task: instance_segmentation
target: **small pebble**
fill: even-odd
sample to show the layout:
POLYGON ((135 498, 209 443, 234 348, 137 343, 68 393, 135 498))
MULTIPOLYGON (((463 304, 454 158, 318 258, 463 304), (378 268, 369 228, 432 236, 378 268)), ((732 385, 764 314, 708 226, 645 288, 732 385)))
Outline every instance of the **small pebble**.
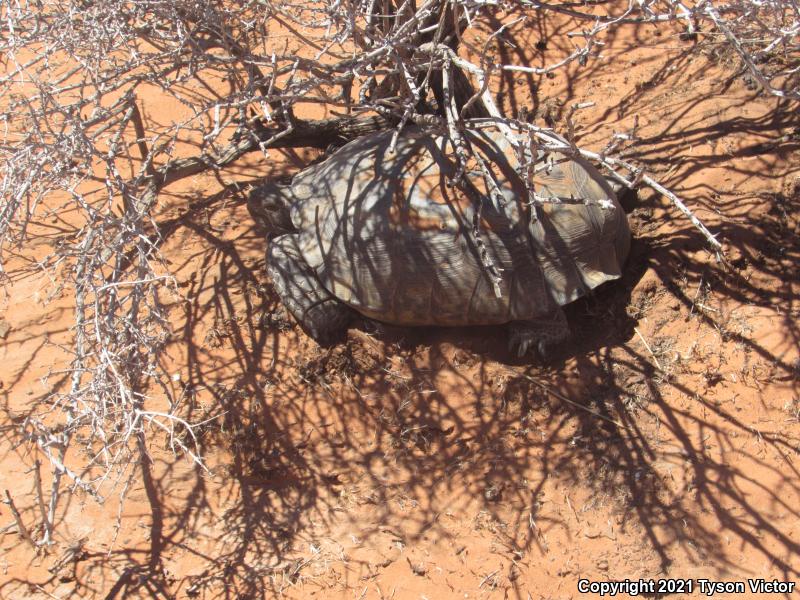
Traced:
POLYGON ((499 500, 501 496, 500 490, 493 486, 486 489, 484 493, 485 499, 489 502, 495 502, 499 500))

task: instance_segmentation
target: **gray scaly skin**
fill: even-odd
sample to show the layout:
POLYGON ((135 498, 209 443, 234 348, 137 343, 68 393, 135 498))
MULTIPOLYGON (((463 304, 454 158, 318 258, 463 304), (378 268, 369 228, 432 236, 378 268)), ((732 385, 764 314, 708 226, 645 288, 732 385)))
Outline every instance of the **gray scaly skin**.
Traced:
POLYGON ((515 155, 502 137, 484 133, 471 134, 471 141, 492 168, 502 196, 488 194, 477 169, 463 177, 461 186, 449 185, 456 170, 446 140, 409 127, 399 139, 394 153, 388 152, 392 131, 364 136, 335 151, 328 159, 297 174, 290 187, 267 183, 253 191, 247 204, 256 221, 271 235, 267 259, 270 275, 283 302, 301 326, 319 343, 329 343, 341 335, 355 312, 372 319, 398 325, 481 325, 509 323, 509 348, 521 356, 533 348, 543 355, 570 335, 562 307, 605 281, 618 278, 629 250, 630 234, 625 216, 609 186, 590 165, 552 154, 536 163, 544 169, 533 178, 538 196, 557 200, 531 207, 524 184, 519 180, 515 155), (485 258, 498 268, 499 281, 490 279, 485 258), (475 237, 473 223, 480 219, 479 239, 475 237))
POLYGON ((267 257, 267 269, 276 291, 286 307, 309 335, 322 345, 328 345, 336 342, 352 319, 354 311, 339 301, 324 288, 297 248, 296 236, 289 234, 275 237, 269 245, 267 257))

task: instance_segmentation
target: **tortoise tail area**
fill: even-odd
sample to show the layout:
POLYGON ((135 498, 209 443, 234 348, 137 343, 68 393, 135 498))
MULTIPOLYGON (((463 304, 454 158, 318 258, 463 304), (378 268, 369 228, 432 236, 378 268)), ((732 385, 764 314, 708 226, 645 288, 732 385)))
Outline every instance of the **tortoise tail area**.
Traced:
POLYGON ((630 250, 630 231, 626 216, 614 193, 602 177, 591 165, 579 160, 571 159, 557 164, 549 174, 543 175, 539 184, 539 194, 554 199, 536 206, 536 216, 530 222, 531 242, 552 296, 559 305, 568 304, 605 282, 619 278, 630 250))
MULTIPOLYGON (((514 224, 518 223, 527 231, 528 251, 535 265, 530 269, 523 261, 514 273, 528 281, 528 286, 538 287, 540 281, 544 284, 551 299, 558 305, 566 305, 607 281, 619 278, 630 249, 630 231, 626 216, 614 192, 596 168, 581 158, 568 157, 556 152, 544 152, 537 155, 531 182, 536 197, 530 206, 528 188, 519 177, 520 165, 515 152, 502 136, 480 131, 473 140, 496 167, 498 180, 508 198, 518 202, 508 202, 502 210, 514 224)), ((512 314, 519 319, 533 310, 532 303, 542 303, 541 294, 529 288, 527 293, 516 295, 512 303, 512 314)))

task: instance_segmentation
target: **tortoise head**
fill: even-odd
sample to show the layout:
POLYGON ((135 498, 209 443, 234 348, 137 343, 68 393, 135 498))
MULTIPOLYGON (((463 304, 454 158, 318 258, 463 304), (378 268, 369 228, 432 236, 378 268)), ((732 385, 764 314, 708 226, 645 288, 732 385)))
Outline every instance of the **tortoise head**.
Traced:
POLYGON ((248 210, 258 226, 264 229, 268 235, 280 235, 298 231, 291 220, 290 209, 293 199, 290 185, 285 185, 272 182, 267 182, 252 189, 247 201, 248 210))

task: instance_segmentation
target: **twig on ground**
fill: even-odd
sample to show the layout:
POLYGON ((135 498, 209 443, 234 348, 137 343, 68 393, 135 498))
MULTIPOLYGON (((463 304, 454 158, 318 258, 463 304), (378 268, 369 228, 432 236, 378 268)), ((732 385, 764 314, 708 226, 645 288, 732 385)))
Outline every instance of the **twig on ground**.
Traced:
POLYGON ((5 492, 6 500, 3 501, 9 508, 15 521, 19 535, 35 550, 37 550, 37 546, 23 522, 21 515, 15 505, 9 491, 6 488, 5 492))
POLYGON ((642 334, 641 333, 638 328, 634 327, 634 330, 653 359, 658 370, 663 372, 663 369, 660 363, 642 334))
POLYGON ((562 394, 554 390, 549 386, 527 375, 521 375, 513 371, 507 372, 515 377, 520 376, 532 383, 547 393, 560 400, 574 407, 589 413, 622 429, 626 427, 619 421, 606 416, 591 408, 571 400, 562 394))
POLYGON ((52 523, 49 521, 48 514, 45 504, 44 496, 41 479, 41 463, 37 457, 34 462, 33 470, 34 478, 34 487, 36 495, 37 503, 42 521, 44 530, 43 544, 49 543, 52 539, 52 523))

